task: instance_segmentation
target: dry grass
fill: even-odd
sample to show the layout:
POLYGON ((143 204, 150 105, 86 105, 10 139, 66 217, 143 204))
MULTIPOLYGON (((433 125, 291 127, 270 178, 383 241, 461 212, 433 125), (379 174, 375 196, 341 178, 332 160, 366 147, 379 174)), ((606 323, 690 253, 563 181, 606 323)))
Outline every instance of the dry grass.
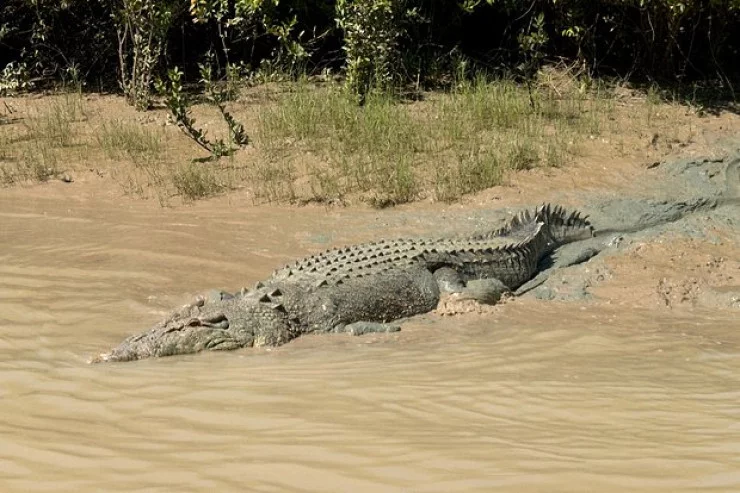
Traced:
POLYGON ((141 166, 151 163, 162 161, 165 147, 166 134, 159 128, 153 128, 116 119, 107 121, 103 121, 95 135, 97 143, 109 159, 114 160, 129 159, 135 164, 141 166))
MULTIPOLYGON (((93 169, 113 178, 127 194, 159 200, 161 204, 205 198, 237 187, 249 190, 258 200, 339 202, 362 200, 381 207, 425 198, 443 201, 458 201, 462 196, 505 183, 512 173, 544 167, 562 167, 599 142, 612 142, 615 153, 629 154, 632 141, 661 126, 670 134, 660 136, 669 142, 685 139, 675 122, 688 113, 686 108, 661 102, 653 94, 624 103, 618 94, 619 88, 588 85, 567 72, 543 72, 531 106, 528 90, 509 80, 477 80, 458 84, 453 91, 425 94, 422 101, 402 102, 383 94, 372 95, 361 108, 335 84, 292 83, 272 84, 249 90, 228 109, 243 123, 254 145, 216 163, 193 162, 203 153, 173 125, 166 125, 166 111, 136 113, 116 97, 83 97, 75 93, 12 102, 21 109, 0 123, 0 182, 7 184, 48 180, 64 172, 93 169)), ((226 129, 217 112, 207 105, 197 105, 192 112, 210 135, 226 137, 226 129)))
POLYGON ((79 94, 65 94, 50 100, 46 105, 29 114, 22 122, 20 128, 0 133, 0 144, 4 150, 0 154, 0 180, 7 184, 23 181, 45 181, 59 174, 59 163, 66 151, 78 144, 78 125, 86 119, 83 101, 79 94))
POLYGON ((219 184, 215 171, 210 167, 190 162, 181 165, 175 169, 172 175, 172 181, 174 186, 177 191, 184 199, 189 201, 212 196, 218 193, 222 190, 223 186, 219 184))

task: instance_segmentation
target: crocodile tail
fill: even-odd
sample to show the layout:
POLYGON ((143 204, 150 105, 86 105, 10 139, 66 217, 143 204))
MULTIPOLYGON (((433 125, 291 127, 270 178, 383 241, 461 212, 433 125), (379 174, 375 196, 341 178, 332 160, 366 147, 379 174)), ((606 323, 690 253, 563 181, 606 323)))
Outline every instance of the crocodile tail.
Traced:
POLYGON ((527 234, 531 231, 533 226, 537 220, 535 211, 534 215, 530 210, 522 210, 513 217, 507 224, 502 227, 485 234, 476 236, 477 239, 486 239, 496 237, 507 237, 523 233, 527 234))
POLYGON ((589 238, 594 235, 594 228, 588 220, 588 215, 583 215, 577 211, 568 211, 560 206, 554 206, 550 204, 544 204, 535 210, 534 215, 538 221, 542 222, 548 232, 552 242, 557 245, 589 238))

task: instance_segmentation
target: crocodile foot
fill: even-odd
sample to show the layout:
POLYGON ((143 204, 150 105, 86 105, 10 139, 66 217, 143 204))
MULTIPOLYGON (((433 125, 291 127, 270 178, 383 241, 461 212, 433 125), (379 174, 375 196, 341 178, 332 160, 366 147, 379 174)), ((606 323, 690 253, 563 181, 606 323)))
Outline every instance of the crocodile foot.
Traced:
POLYGON ((396 324, 376 322, 360 321, 345 325, 341 325, 335 328, 333 332, 346 333, 356 336, 359 336, 371 333, 384 333, 397 332, 401 330, 400 325, 396 324))
POLYGON ((435 311, 438 315, 447 316, 469 313, 490 313, 496 311, 495 305, 499 303, 504 299, 512 295, 508 287, 496 279, 480 279, 468 281, 466 287, 459 292, 452 293, 441 297, 437 307, 435 311))

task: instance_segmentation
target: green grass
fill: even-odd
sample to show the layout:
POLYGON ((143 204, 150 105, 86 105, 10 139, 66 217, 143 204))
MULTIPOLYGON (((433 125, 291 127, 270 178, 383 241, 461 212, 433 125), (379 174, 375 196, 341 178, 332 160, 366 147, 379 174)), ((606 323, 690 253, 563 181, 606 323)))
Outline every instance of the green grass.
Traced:
MULTIPOLYGON (((375 94, 361 108, 336 85, 315 87, 300 82, 260 115, 257 144, 271 162, 281 162, 305 152, 317 157, 316 162, 309 167, 310 191, 314 200, 325 201, 356 193, 378 206, 407 202, 425 196, 444 201, 457 200, 463 195, 501 184, 509 170, 526 170, 541 166, 562 166, 573 152, 575 142, 589 134, 598 133, 598 125, 608 107, 602 104, 597 108, 592 97, 575 90, 568 93, 537 91, 536 106, 532 107, 527 89, 507 80, 487 80, 483 78, 460 85, 448 94, 432 94, 427 101, 411 104, 400 103, 389 96, 375 94)), ((284 175, 281 179, 292 180, 292 175, 284 175)), ((270 176, 272 181, 282 177, 270 176)))
MULTIPOLYGON (((360 107, 336 85, 317 90, 307 84, 299 84, 284 96, 277 105, 263 112, 259 121, 258 144, 274 164, 289 159, 292 153, 308 152, 316 155, 329 166, 310 166, 312 198, 316 200, 339 198, 343 195, 355 192, 366 194, 368 199, 380 205, 404 202, 414 199, 416 192, 416 180, 413 174, 411 159, 421 142, 414 130, 413 121, 406 110, 386 96, 378 95, 369 98, 365 106, 360 107)), ((292 179, 292 173, 266 173, 260 173, 271 181, 279 178, 292 179)), ((271 186, 273 190, 292 188, 271 186)))
POLYGON ((56 150, 44 144, 39 144, 32 147, 26 147, 21 150, 21 155, 17 157, 13 156, 0 159, 0 183, 8 185, 23 181, 33 181, 42 182, 47 181, 51 178, 58 175, 60 171, 58 164, 59 159, 56 150))
POLYGON ((87 118, 80 94, 65 94, 52 98, 45 107, 28 115, 22 122, 22 131, 11 134, 5 132, 0 138, 0 144, 4 149, 0 154, 0 180, 8 185, 21 181, 45 181, 59 174, 60 170, 59 164, 63 151, 78 144, 78 124, 87 118))
MULTIPOLYGON (((614 129, 614 92, 591 80, 587 85, 567 73, 552 72, 542 75, 533 92, 533 106, 527 88, 506 79, 479 79, 457 83, 451 91, 426 93, 421 101, 409 102, 384 94, 371 94, 362 108, 336 82, 316 85, 306 81, 279 84, 279 93, 269 92, 270 100, 233 108, 255 118, 248 125, 254 148, 212 163, 191 163, 193 144, 172 129, 123 119, 89 118, 80 94, 53 95, 44 106, 31 106, 18 123, 0 126, 0 182, 10 184, 23 180, 44 181, 60 173, 72 162, 87 167, 108 166, 111 175, 127 193, 143 197, 157 197, 165 205, 175 196, 190 201, 215 195, 229 189, 247 187, 260 199, 271 201, 315 201, 328 203, 360 199, 380 208, 426 198, 448 202, 506 182, 508 174, 543 167, 562 167, 575 157, 582 142, 614 129)), ((646 122, 662 116, 663 109, 652 96, 648 96, 646 122)), ((205 106, 192 109, 201 120, 214 121, 205 106)))
POLYGON ((270 201, 280 201, 287 200, 292 201, 297 199, 294 186, 295 176, 295 170, 290 160, 286 159, 271 160, 260 160, 253 166, 250 175, 250 180, 257 197, 270 201))
POLYGON ((25 140, 42 143, 55 148, 69 147, 76 144, 77 130, 74 124, 81 121, 86 117, 81 97, 76 94, 65 94, 54 98, 44 110, 26 119, 25 124, 26 130, 25 140))
POLYGON ((168 141, 166 132, 161 127, 127 122, 117 119, 102 122, 94 131, 95 142, 107 158, 118 163, 114 177, 126 194, 147 198, 155 196, 162 206, 170 205, 171 196, 180 195, 185 202, 212 196, 221 189, 216 184, 216 178, 214 172, 197 169, 204 164, 196 165, 189 162, 178 165, 171 160, 167 153, 168 141))
POLYGON ((57 150, 50 146, 42 143, 31 148, 26 148, 21 160, 18 164, 17 169, 21 177, 28 180, 33 180, 42 182, 47 181, 59 173, 58 159, 57 150))
POLYGON ((118 120, 110 120, 102 123, 95 135, 97 143, 109 159, 116 160, 128 158, 138 165, 155 162, 161 160, 164 149, 164 132, 158 128, 153 129, 149 127, 125 122, 118 120))
POLYGON ((208 197, 215 195, 221 191, 223 187, 218 183, 216 174, 211 167, 198 163, 189 162, 176 168, 172 176, 172 182, 176 190, 186 201, 190 201, 208 197))
POLYGON ((14 183, 13 174, 10 170, 14 160, 14 156, 10 148, 12 141, 7 132, 0 124, 0 183, 8 184, 9 185, 14 183))

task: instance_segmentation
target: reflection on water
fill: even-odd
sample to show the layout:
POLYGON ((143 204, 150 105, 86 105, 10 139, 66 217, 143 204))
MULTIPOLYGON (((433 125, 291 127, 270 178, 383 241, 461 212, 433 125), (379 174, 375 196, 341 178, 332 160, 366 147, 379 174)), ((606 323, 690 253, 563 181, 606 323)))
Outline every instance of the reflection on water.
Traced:
POLYGON ((0 491, 254 491, 651 491, 740 491, 740 335, 730 314, 662 311, 657 314, 623 307, 514 301, 489 314, 441 318, 430 314, 406 324, 400 334, 359 338, 344 336, 310 336, 273 351, 243 351, 109 365, 86 365, 87 358, 156 321, 163 313, 207 287, 235 288, 263 277, 283 261, 320 247, 324 239, 368 239, 371 214, 302 209, 298 220, 290 209, 227 207, 218 202, 170 211, 146 203, 121 207, 103 201, 74 203, 58 198, 23 201, 15 190, 0 201, 0 491))

